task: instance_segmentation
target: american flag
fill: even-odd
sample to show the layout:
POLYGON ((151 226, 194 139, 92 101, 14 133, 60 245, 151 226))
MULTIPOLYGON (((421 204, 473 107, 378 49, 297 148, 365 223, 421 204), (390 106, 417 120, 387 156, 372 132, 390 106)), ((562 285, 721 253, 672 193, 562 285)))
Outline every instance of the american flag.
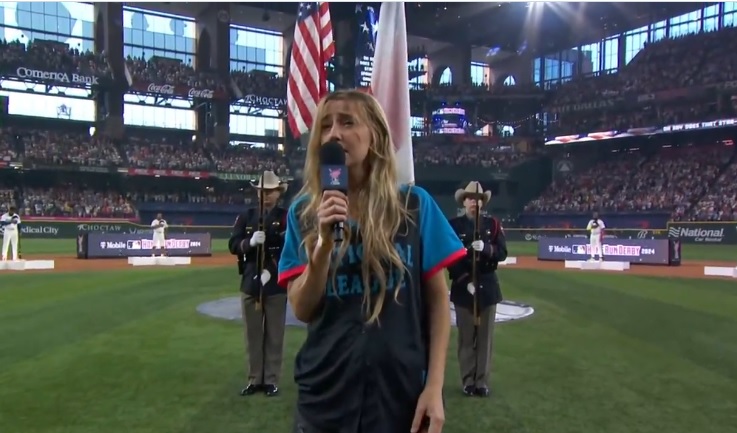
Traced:
POLYGON ((288 121, 292 133, 297 137, 306 132, 311 128, 317 105, 322 96, 328 92, 326 64, 333 56, 335 52, 328 2, 299 3, 298 13, 291 56, 287 89, 287 99, 288 121))
POLYGON ((376 44, 376 36, 378 28, 377 14, 374 8, 370 6, 356 5, 355 10, 356 19, 358 26, 356 42, 356 47, 355 68, 356 72, 355 79, 355 87, 360 88, 369 88, 373 66, 373 60, 376 44))

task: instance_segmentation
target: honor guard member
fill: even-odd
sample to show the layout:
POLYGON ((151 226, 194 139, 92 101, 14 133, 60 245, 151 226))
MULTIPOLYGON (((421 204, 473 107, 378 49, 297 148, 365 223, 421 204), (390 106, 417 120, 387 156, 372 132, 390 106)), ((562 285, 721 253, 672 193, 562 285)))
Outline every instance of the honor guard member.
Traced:
POLYGON ((507 258, 507 246, 500 222, 492 217, 476 215, 489 202, 492 192, 483 190, 479 182, 469 182, 468 187, 455 191, 455 201, 465 209, 464 215, 451 219, 450 223, 468 252, 466 256, 449 269, 451 284, 451 301, 455 307, 458 336, 458 345, 457 352, 464 395, 489 397, 489 378, 493 344, 493 335, 497 304, 502 301, 502 295, 496 271, 499 262, 507 258), (477 259, 475 269, 472 262, 475 251, 477 259))
POLYGON ((278 262, 284 243, 284 234, 286 227, 286 209, 277 206, 278 199, 287 191, 287 184, 280 181, 279 177, 272 171, 265 171, 258 184, 252 185, 259 192, 259 201, 263 204, 263 208, 253 207, 237 217, 229 244, 229 251, 238 257, 238 268, 241 275, 241 296, 245 343, 247 350, 247 358, 248 385, 241 391, 241 395, 251 395, 262 391, 268 396, 278 395, 278 385, 281 373, 287 297, 285 291, 277 285, 278 262), (258 276, 259 257, 259 245, 263 246, 263 269, 258 276))

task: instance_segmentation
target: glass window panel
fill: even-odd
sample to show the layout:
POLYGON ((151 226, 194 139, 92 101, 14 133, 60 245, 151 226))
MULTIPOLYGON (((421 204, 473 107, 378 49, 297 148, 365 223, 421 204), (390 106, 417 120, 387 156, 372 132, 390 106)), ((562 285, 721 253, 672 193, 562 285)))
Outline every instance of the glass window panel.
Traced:
POLYGON ((619 45, 618 41, 615 37, 614 39, 607 39, 605 42, 605 49, 604 70, 611 72, 616 71, 618 67, 619 45))
POLYGON ((55 33, 59 33, 59 30, 57 24, 57 17, 53 16, 45 15, 44 14, 42 23, 43 29, 44 30, 48 32, 55 33))
POLYGON ((724 27, 735 27, 737 22, 735 18, 737 15, 736 13, 731 13, 727 15, 724 15, 724 27))
POLYGON ((153 34, 154 38, 154 42, 153 46, 157 48, 165 48, 165 41, 164 34, 160 33, 155 33, 153 34))
POLYGON ((716 4, 714 5, 708 6, 704 9, 703 13, 703 17, 710 17, 717 16, 719 13, 719 6, 720 5, 716 4))
POLYGON ((142 31, 143 39, 143 45, 149 47, 153 47, 154 42, 153 33, 152 33, 148 31, 144 31, 143 33, 142 31))
POLYGON ((729 12, 737 11, 737 2, 723 2, 723 11, 725 14, 729 12))
POLYGON ((134 45, 137 45, 142 46, 144 43, 143 35, 143 31, 139 30, 132 30, 132 41, 134 45))
POLYGON ((452 72, 450 68, 446 67, 442 73, 439 82, 441 85, 446 84, 452 84, 452 72))
POLYGON ((712 17, 704 18, 703 21, 703 31, 705 32, 709 32, 714 31, 718 29, 718 16, 714 16, 712 17))
POLYGON ((658 41, 665 38, 666 36, 666 28, 664 27, 660 27, 652 30, 651 35, 651 41, 654 42, 658 41))
POLYGON ((55 2, 43 2, 44 9, 44 13, 47 15, 56 15, 58 14, 57 3, 55 2))
POLYGON ((35 14, 43 14, 44 10, 44 6, 43 2, 32 2, 31 5, 31 12, 35 14))

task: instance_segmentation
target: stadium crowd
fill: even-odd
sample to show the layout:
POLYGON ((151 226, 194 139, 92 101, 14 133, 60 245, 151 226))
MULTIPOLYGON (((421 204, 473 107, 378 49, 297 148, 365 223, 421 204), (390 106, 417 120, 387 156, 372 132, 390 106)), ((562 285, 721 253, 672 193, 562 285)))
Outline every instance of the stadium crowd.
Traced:
POLYGON ((38 217, 63 217, 86 218, 132 218, 136 216, 136 212, 131 202, 125 197, 118 193, 112 192, 102 192, 67 185, 49 189, 33 188, 24 188, 19 203, 19 211, 22 215, 38 217))
POLYGON ((125 64, 134 82, 141 82, 145 84, 168 85, 175 86, 180 85, 198 89, 209 89, 224 88, 222 81, 215 75, 211 73, 202 71, 195 71, 191 64, 182 62, 181 60, 154 56, 147 60, 143 58, 136 58, 129 56, 126 59, 125 64))
MULTIPOLYGON (((13 139, 7 129, 0 128, 0 161, 15 162, 25 161, 42 164, 70 165, 104 167, 121 167, 221 172, 226 173, 253 174, 265 170, 272 170, 286 176, 303 167, 305 150, 292 150, 288 156, 272 150, 244 145, 230 145, 218 146, 208 141, 170 138, 156 132, 142 135, 131 134, 123 141, 115 142, 100 134, 93 135, 49 130, 38 130, 22 129, 16 130, 22 144, 20 151, 13 144, 13 139)), ((418 166, 429 167, 441 165, 478 165, 488 168, 503 168, 520 162, 525 155, 511 150, 476 144, 418 141, 414 149, 415 162, 418 166)))
POLYGON ((90 52, 83 52, 64 43, 47 40, 35 39, 26 44, 19 41, 8 41, 0 38, 0 70, 7 70, 18 67, 37 68, 41 70, 82 73, 90 75, 105 76, 110 74, 109 66, 104 55, 90 52))
POLYGON ((713 189, 702 197, 700 201, 697 203, 688 219, 694 221, 737 221, 737 161, 728 167, 715 183, 713 189))
POLYGON ((673 102, 682 94, 698 94, 707 86, 713 86, 737 79, 737 61, 732 54, 737 50, 737 28, 729 28, 716 32, 705 32, 687 35, 672 39, 664 39, 648 44, 623 68, 618 73, 595 76, 581 76, 554 88, 554 95, 548 106, 560 114, 551 132, 556 135, 614 130, 623 130, 640 127, 654 127, 683 122, 712 120, 733 115, 735 109, 730 105, 681 103, 673 102), (566 108, 578 104, 594 101, 602 101, 622 99, 630 103, 620 104, 621 108, 609 107, 577 111, 566 108))
POLYGON ((29 131, 23 135, 24 155, 24 161, 34 163, 54 165, 71 165, 104 167, 109 166, 122 166, 123 159, 112 142, 103 136, 90 137, 89 134, 65 133, 46 131, 29 131))
POLYGON ((737 190, 734 176, 729 176, 730 170, 734 170, 734 164, 723 174, 725 167, 734 156, 734 147, 720 145, 679 148, 666 148, 651 157, 638 153, 623 153, 596 164, 580 173, 555 180, 541 196, 527 204, 525 212, 578 212, 589 213, 595 210, 609 212, 666 211, 671 213, 671 218, 675 220, 689 219, 692 208, 697 215, 711 210, 712 217, 721 210, 720 217, 732 214, 726 211, 734 202, 729 195, 737 190), (706 202, 696 203, 705 194, 712 199, 706 202))

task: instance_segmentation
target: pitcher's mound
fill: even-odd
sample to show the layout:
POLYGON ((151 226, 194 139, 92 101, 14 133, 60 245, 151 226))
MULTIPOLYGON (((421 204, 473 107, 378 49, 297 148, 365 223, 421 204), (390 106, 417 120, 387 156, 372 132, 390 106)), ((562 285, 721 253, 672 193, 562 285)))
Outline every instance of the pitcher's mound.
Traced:
MULTIPOLYGON (((216 318, 226 320, 240 321, 242 317, 241 312, 240 297, 229 297, 201 304, 197 307, 197 311, 202 314, 216 318)), ((531 306, 511 301, 504 301, 498 305, 495 319, 496 323, 517 320, 533 315, 534 310, 531 306)), ((286 325, 291 326, 305 327, 306 324, 296 319, 289 304, 287 302, 286 325)), ((451 323, 455 327, 455 313, 453 305, 451 303, 451 323)))

